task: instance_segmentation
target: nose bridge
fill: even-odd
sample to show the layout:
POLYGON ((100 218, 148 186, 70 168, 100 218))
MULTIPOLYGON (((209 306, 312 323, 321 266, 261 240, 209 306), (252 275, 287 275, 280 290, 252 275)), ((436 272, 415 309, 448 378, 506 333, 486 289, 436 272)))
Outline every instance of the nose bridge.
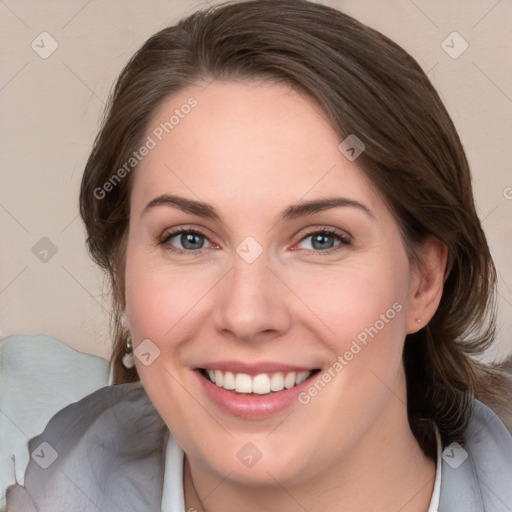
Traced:
POLYGON ((247 246, 240 244, 233 259, 233 266, 219 291, 215 307, 215 321, 217 329, 224 331, 230 331, 238 338, 250 341, 258 337, 259 333, 273 331, 277 333, 287 329, 289 323, 289 318, 285 301, 284 290, 278 289, 282 286, 268 267, 270 262, 266 252, 262 251, 256 255, 255 249, 249 241, 247 246))
POLYGON ((241 295, 250 298, 258 297, 264 301, 269 294, 271 285, 270 280, 271 273, 268 267, 269 263, 268 253, 263 253, 254 259, 246 259, 238 254, 234 257, 232 275, 231 277, 233 290, 241 295))

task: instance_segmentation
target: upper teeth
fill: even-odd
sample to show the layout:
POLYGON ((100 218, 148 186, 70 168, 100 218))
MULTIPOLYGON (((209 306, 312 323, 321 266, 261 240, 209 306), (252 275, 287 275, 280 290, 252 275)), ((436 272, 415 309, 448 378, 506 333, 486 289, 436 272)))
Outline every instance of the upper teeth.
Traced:
POLYGON ((266 394, 272 391, 281 391, 286 388, 288 389, 305 381, 311 375, 312 371, 294 372, 290 372, 285 374, 280 372, 269 375, 264 373, 251 377, 250 375, 241 373, 224 372, 220 370, 208 370, 208 374, 211 381, 219 387, 222 387, 227 390, 234 390, 240 393, 247 393, 266 394))

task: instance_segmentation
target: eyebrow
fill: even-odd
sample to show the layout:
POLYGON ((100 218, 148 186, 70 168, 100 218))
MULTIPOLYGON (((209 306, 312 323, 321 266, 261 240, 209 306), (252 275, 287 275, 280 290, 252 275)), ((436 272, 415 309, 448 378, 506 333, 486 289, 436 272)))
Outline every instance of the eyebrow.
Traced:
MULTIPOLYGON (((358 201, 342 197, 329 197, 329 198, 307 201, 303 201, 289 206, 282 211, 280 215, 282 220, 287 220, 296 219, 329 209, 339 207, 352 207, 358 209, 368 215, 369 217, 374 218, 373 212, 365 205, 358 201)), ((214 206, 208 203, 194 200, 174 195, 163 194, 151 200, 144 208, 141 216, 150 210, 158 206, 170 206, 195 215, 200 217, 224 222, 221 215, 214 206)))

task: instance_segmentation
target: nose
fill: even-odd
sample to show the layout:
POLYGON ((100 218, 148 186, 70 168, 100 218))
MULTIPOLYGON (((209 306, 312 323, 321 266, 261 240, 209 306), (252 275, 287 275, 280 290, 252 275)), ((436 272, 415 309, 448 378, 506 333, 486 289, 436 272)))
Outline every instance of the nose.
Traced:
POLYGON ((268 259, 264 251, 255 261, 248 263, 242 258, 235 254, 233 267, 217 288, 213 318, 216 329, 224 335, 230 335, 234 338, 247 342, 273 339, 282 335, 290 328, 291 322, 290 308, 291 292, 283 283, 274 270, 270 268, 268 259))

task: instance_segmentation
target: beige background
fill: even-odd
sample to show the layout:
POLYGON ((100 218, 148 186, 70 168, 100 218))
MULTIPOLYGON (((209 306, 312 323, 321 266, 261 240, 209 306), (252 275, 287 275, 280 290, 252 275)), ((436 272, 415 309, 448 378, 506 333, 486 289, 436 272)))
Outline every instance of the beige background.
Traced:
MULTIPOLYGON (((101 112, 114 79, 132 54, 151 34, 207 4, 201 1, 97 0, 70 1, 0 0, 0 43, 2 50, 0 69, 1 146, 0 225, 2 243, 0 253, 0 337, 15 333, 47 333, 80 350, 105 357, 111 352, 108 331, 108 290, 99 271, 88 258, 84 244, 84 232, 78 213, 78 190, 85 161, 98 128, 101 112), (41 32, 48 32, 58 43, 58 49, 45 60, 30 45, 39 43, 41 32), (49 238, 58 251, 44 263, 34 254, 33 248, 43 236, 49 238)), ((426 71, 441 95, 458 129, 472 165, 477 203, 500 275, 499 288, 500 298, 499 339, 489 358, 501 358, 512 352, 512 181, 512 0, 445 0, 339 1, 321 2, 340 8, 395 40, 412 54, 426 71), (454 30, 470 45, 458 58, 452 58, 440 46, 454 30)), ((455 51, 464 43, 460 38, 453 43, 455 51)))

